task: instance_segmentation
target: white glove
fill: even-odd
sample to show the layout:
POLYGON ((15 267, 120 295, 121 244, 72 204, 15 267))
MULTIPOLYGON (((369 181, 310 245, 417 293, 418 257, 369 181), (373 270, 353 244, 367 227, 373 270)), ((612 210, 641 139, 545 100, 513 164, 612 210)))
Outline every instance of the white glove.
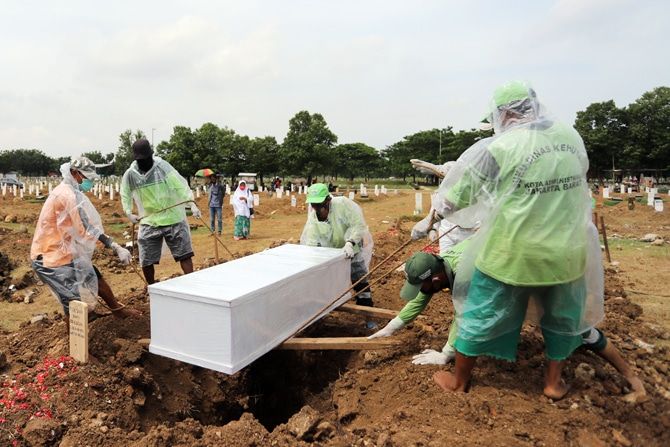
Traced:
POLYGON ((130 252, 126 249, 122 247, 117 243, 113 242, 111 246, 111 247, 116 253, 119 259, 124 265, 128 265, 131 261, 132 260, 132 256, 130 252))
POLYGON ((432 242, 436 241, 438 238, 438 231, 434 229, 431 229, 428 233, 428 239, 432 242))
POLYGON ((397 331, 405 326, 405 324, 399 317, 395 317, 382 329, 367 337, 369 339, 373 339, 383 337, 388 337, 393 335, 397 331))
POLYGON ((432 209, 436 211, 436 220, 440 220, 443 218, 456 211, 453 205, 442 197, 439 193, 435 192, 431 197, 431 205, 432 209))
POLYGON ((140 222, 140 218, 138 215, 130 213, 128 213, 127 216, 132 223, 135 224, 139 223, 140 222))
POLYGON ((202 215, 201 212, 197 206, 193 203, 192 202, 191 207, 192 215, 196 218, 200 219, 202 215))
POLYGON ((435 175, 439 177, 444 177, 444 173, 442 171, 442 166, 433 164, 428 162, 417 159, 411 159, 410 162, 412 166, 423 174, 435 175))
POLYGON ((353 258, 355 254, 354 251, 354 247, 352 242, 351 241, 347 241, 344 246, 343 248, 343 252, 344 252, 346 258, 349 259, 353 258))
POLYGON ((446 344, 441 352, 431 349, 427 349, 418 354, 413 356, 412 364, 419 365, 445 365, 455 358, 455 352, 453 348, 447 344, 446 344))
POLYGON ((413 227, 411 231, 411 239, 416 240, 421 239, 426 237, 433 226, 434 220, 433 216, 435 211, 431 208, 430 212, 420 221, 416 223, 413 227))

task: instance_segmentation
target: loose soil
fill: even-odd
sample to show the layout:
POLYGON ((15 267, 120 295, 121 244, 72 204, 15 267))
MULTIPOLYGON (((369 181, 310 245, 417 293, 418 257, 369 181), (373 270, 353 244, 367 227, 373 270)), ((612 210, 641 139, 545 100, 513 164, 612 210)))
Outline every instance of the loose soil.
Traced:
MULTIPOLYGON (((647 232, 670 239, 669 212, 655 213, 643 204, 630 211, 624 205, 606 206, 599 202, 596 211, 605 217, 614 264, 606 264, 606 318, 600 326, 643 379, 649 398, 633 404, 621 399, 629 390, 625 379, 597 356, 580 350, 568 360, 564 375, 572 387, 567 397, 555 403, 542 396, 543 348, 540 332, 532 326, 524 327, 517 363, 479 359, 469 394, 444 394, 431 380, 433 372, 446 367, 412 365, 411 356, 427 348, 440 349, 446 340, 453 312, 448 293, 437 295, 424 313, 425 319, 399 332, 400 348, 364 352, 332 351, 272 351, 232 377, 151 354, 147 350, 149 337, 148 301, 141 278, 101 249, 94 259, 121 301, 146 315, 121 321, 108 315, 91 322, 90 363, 81 365, 69 359, 65 326, 55 299, 30 273, 28 257, 33 228, 42 203, 1 201, 0 218, 16 215, 16 221, 0 224, 0 265, 2 328, 0 335, 0 445, 79 446, 254 446, 277 445, 379 446, 506 445, 533 446, 667 445, 670 434, 670 337, 667 294, 670 265, 668 245, 654 246, 637 240, 647 232), (593 379, 575 373, 591 366, 593 379), (27 320, 41 313, 45 317, 31 324, 27 320)), ((232 242, 230 213, 228 207, 223 241, 238 256, 299 239, 305 216, 305 207, 290 208, 290 199, 262 199, 252 226, 252 239, 232 242)), ((362 205, 376 242, 373 264, 389 255, 408 238, 412 224, 413 194, 372 197, 362 205)), ((334 311, 306 331, 305 336, 364 336, 371 333, 362 317, 334 311)), ((393 273, 373 288, 375 306, 398 309, 403 305, 397 294, 403 282, 402 273, 393 273)), ((128 229, 118 203, 94 200, 108 231, 119 241, 128 229)), ((215 264, 212 238, 202 223, 190 218, 191 224, 201 224, 193 232, 197 268, 215 264)), ((179 274, 178 267, 170 259, 156 268, 159 279, 179 274)), ((414 243, 392 258, 389 267, 400 262, 424 244, 414 243)), ((225 250, 218 251, 222 262, 229 258, 225 250)))

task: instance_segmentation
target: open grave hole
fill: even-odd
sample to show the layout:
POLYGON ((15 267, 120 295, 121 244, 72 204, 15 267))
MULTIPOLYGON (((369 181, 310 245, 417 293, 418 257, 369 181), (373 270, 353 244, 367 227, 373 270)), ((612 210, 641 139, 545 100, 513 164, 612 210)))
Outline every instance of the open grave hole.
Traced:
MULTIPOLYGON (((142 355, 142 373, 127 373, 138 377, 123 380, 133 382, 133 398, 138 395, 145 400, 138 412, 142 431, 148 432, 153 426, 164 423, 175 423, 191 417, 204 425, 222 425, 239 419, 245 412, 250 413, 269 431, 287 421, 305 405, 309 405, 319 411, 327 412, 333 405, 329 391, 331 386, 350 365, 357 353, 353 351, 324 350, 302 351, 276 350, 268 353, 235 375, 230 376, 203 368, 146 353, 142 355)), ((364 334, 364 322, 359 318, 344 315, 339 318, 328 316, 300 336, 315 337, 326 337, 364 334)))

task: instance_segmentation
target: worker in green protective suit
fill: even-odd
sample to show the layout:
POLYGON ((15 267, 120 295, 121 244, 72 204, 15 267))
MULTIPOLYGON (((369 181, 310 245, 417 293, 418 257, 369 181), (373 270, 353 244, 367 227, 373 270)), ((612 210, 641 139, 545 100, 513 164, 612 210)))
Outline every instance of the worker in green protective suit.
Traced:
MULTIPOLYGON (((310 207, 308 218, 301 236, 301 245, 341 248, 347 258, 351 259, 351 280, 354 284, 367 275, 372 254, 373 242, 361 209, 355 202, 345 197, 332 197, 326 184, 316 183, 309 187, 307 194, 307 202, 310 207)), ((356 294, 356 304, 371 307, 373 303, 367 278, 354 286, 354 290, 356 294)))
POLYGON ((154 156, 152 147, 146 139, 138 139, 132 146, 134 161, 123 175, 120 192, 123 209, 131 222, 140 224, 138 239, 140 264, 148 284, 153 284, 155 280, 154 265, 160 262, 163 240, 167 244, 175 261, 179 262, 185 274, 193 272, 193 251, 189 227, 186 217, 185 207, 188 201, 194 216, 198 218, 202 215, 193 201, 193 194, 186 181, 168 162, 154 156), (133 213, 133 198, 137 209, 137 214, 133 213))
POLYGON ((582 342, 582 336, 603 318, 603 274, 597 234, 590 221, 590 204, 586 179, 588 160, 582 140, 572 127, 551 119, 538 101, 535 92, 523 82, 512 82, 499 87, 493 94, 492 115, 496 135, 488 143, 457 162, 440 186, 440 202, 433 204, 439 215, 458 225, 467 225, 479 220, 482 226, 463 255, 460 275, 455 280, 453 294, 458 326, 455 374, 444 371, 435 374, 434 381, 446 391, 463 391, 467 389, 477 357, 483 355, 514 361, 521 328, 530 302, 535 312, 533 318, 542 329, 548 363, 543 394, 554 399, 561 399, 568 390, 560 375, 564 361, 582 342))

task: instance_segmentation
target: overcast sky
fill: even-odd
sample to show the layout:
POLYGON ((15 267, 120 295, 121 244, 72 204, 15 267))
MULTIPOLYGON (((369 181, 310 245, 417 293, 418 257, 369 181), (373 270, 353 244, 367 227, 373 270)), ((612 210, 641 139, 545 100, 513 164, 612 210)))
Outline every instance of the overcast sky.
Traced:
POLYGON ((154 127, 155 144, 169 137, 175 124, 196 128, 208 121, 252 137, 272 135, 282 142, 288 128, 288 120, 301 109, 321 113, 341 143, 363 142, 381 149, 416 131, 451 125, 456 129, 473 128, 486 111, 492 89, 510 79, 530 80, 542 102, 559 118, 573 123, 576 113, 593 102, 614 99, 619 107, 629 104, 647 90, 670 83, 670 1, 583 0, 547 1, 315 1, 280 0, 254 1, 56 1, 0 1, 0 149, 37 148, 52 156, 77 155, 88 150, 116 151, 119 133, 128 128, 141 129, 150 137, 154 127))

